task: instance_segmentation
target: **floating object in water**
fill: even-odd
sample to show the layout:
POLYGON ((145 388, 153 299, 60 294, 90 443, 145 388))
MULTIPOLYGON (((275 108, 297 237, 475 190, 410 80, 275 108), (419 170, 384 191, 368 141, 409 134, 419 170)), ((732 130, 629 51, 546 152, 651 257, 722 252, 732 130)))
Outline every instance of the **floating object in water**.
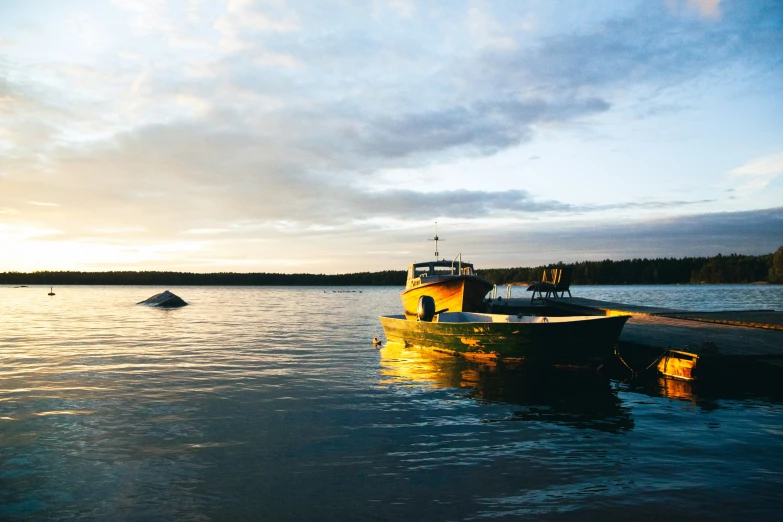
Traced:
POLYGON ((667 377, 688 381, 692 381, 696 378, 699 355, 693 353, 675 350, 668 350, 660 360, 657 367, 658 371, 663 375, 667 377))
POLYGON ((53 291, 53 287, 50 287, 50 292, 48 294, 49 296, 53 296, 56 294, 53 291))
POLYGON ((374 337, 372 341, 374 346, 378 346, 382 344, 382 341, 376 337, 374 337))
POLYGON ((178 296, 167 290, 138 303, 136 304, 143 304, 149 306, 166 308, 170 308, 186 306, 188 303, 178 296))

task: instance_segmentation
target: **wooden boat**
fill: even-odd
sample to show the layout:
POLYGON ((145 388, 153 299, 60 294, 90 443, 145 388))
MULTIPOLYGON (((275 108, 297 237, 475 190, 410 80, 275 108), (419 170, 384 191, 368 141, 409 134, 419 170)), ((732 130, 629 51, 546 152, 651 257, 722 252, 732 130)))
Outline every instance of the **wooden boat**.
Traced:
POLYGON ((443 259, 438 259, 437 243, 440 239, 437 235, 436 227, 435 242, 435 260, 411 264, 408 268, 406 287, 400 294, 405 316, 416 317, 419 298, 423 296, 431 296, 435 301, 436 310, 440 312, 457 312, 461 311, 472 312, 483 311, 483 300, 487 293, 492 290, 493 284, 486 280, 477 276, 471 263, 463 262, 460 253, 451 261, 443 259))
POLYGON ((411 320, 401 315, 381 316, 380 320, 389 343, 402 343, 408 346, 430 349, 451 354, 483 359, 498 359, 551 364, 574 365, 588 365, 613 357, 614 348, 624 325, 630 316, 587 316, 553 317, 457 312, 448 312, 435 315, 431 320, 411 320))
POLYGON ((416 315, 418 301, 421 296, 427 295, 433 297, 437 311, 457 312, 461 311, 476 312, 482 310, 483 300, 486 295, 493 287, 492 283, 476 275, 472 264, 459 261, 436 260, 428 262, 416 263, 409 266, 406 287, 400 294, 405 315, 412 317, 416 315))

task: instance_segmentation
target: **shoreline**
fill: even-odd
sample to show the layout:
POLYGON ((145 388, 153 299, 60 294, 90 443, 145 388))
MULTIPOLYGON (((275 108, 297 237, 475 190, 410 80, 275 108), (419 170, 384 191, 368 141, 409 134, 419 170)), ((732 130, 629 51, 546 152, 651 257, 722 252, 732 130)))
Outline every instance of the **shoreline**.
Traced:
MULTIPOLYGON (((364 288, 381 287, 405 287, 404 283, 399 284, 326 283, 313 284, 305 283, 237 284, 195 283, 175 283, 162 281, 164 282, 99 283, 89 282, 6 284, 8 283, 0 283, 0 287, 17 289, 18 288, 32 288, 56 286, 64 287, 71 286, 98 286, 102 287, 123 286, 135 286, 154 287, 158 286, 183 287, 311 287, 315 288, 330 287, 360 287, 364 288)), ((778 286, 782 284, 762 281, 760 282, 738 283, 612 283, 572 284, 571 287, 625 287, 640 286, 644 287, 661 286, 669 287, 678 286, 778 286)), ((499 287, 526 287, 531 283, 513 283, 501 283, 495 286, 499 287)))

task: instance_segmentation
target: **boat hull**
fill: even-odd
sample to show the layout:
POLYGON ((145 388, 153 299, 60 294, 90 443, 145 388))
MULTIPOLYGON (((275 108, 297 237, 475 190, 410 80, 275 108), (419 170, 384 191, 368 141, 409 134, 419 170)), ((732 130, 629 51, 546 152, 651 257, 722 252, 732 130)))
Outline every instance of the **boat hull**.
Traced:
POLYGON ((388 342, 481 359, 504 359, 547 364, 582 365, 608 359, 614 355, 614 347, 629 316, 594 317, 558 322, 525 323, 509 322, 424 322, 409 320, 402 316, 382 316, 380 319, 388 342))
POLYGON ((435 299, 435 310, 440 312, 446 310, 452 312, 464 311, 469 312, 481 311, 483 300, 487 293, 492 290, 493 285, 486 280, 473 276, 456 276, 452 278, 422 284, 418 286, 401 291, 400 295, 405 315, 409 317, 415 317, 417 313, 418 301, 421 296, 427 295, 435 299))

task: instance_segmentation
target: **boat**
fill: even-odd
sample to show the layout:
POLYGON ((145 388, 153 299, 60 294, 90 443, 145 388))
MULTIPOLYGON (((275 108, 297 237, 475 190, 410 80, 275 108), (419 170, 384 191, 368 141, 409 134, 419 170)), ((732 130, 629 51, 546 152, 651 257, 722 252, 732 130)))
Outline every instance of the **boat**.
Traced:
POLYGON ((395 343, 478 359, 498 359, 512 361, 574 366, 593 366, 613 357, 615 345, 626 322, 630 316, 625 315, 609 316, 579 316, 557 317, 522 315, 512 315, 466 312, 444 312, 432 315, 430 306, 430 313, 419 314, 420 320, 412 320, 403 315, 380 316, 387 343, 395 343))
POLYGON ((416 317, 419 298, 423 296, 431 296, 435 301, 436 310, 442 312, 476 312, 483 311, 484 298, 492 289, 494 285, 476 274, 472 263, 463 262, 461 252, 452 260, 438 259, 437 243, 440 239, 437 234, 437 225, 436 223, 435 244, 435 260, 410 264, 408 268, 406 283, 406 288, 400 292, 404 313, 407 317, 412 318, 416 317))

